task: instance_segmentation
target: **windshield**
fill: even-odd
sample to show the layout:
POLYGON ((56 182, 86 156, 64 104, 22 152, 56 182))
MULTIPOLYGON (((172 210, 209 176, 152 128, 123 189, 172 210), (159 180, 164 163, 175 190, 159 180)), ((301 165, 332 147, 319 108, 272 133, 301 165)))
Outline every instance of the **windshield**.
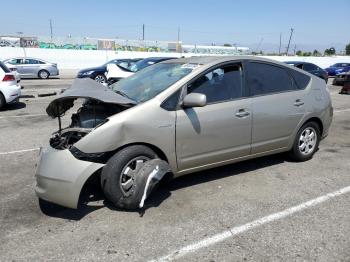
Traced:
POLYGON ((152 66, 148 67, 137 73, 114 84, 110 86, 112 90, 116 92, 126 96, 131 99, 137 102, 143 102, 153 98, 154 97, 185 76, 189 74, 194 68, 198 66, 197 64, 164 63, 159 63, 152 66))
POLYGON ((130 67, 130 70, 134 72, 140 71, 140 70, 149 66, 155 64, 155 62, 147 59, 142 59, 144 60, 141 60, 137 62, 130 67))

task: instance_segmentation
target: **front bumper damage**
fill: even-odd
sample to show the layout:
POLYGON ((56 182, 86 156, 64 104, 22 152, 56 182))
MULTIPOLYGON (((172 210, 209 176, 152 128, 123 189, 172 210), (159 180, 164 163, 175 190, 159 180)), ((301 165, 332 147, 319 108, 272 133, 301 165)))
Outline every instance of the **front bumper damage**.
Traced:
POLYGON ((81 190, 90 176, 102 168, 104 164, 79 160, 74 157, 68 149, 62 150, 57 150, 51 147, 49 147, 41 152, 41 158, 35 175, 37 183, 35 189, 36 195, 41 199, 67 207, 72 208, 77 208, 78 206, 79 198, 81 190))

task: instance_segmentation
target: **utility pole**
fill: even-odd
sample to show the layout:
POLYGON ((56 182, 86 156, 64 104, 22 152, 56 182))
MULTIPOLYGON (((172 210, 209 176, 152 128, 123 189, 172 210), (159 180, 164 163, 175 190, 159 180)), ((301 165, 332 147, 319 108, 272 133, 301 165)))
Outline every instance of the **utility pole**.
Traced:
POLYGON ((142 29, 142 40, 145 40, 145 24, 143 24, 142 29))
POLYGON ((291 27, 291 31, 289 40, 286 52, 287 57, 288 55, 288 53, 290 44, 294 29, 292 28, 291 27))
POLYGON ((294 46, 294 57, 296 53, 296 43, 294 46))
POLYGON ((281 53, 281 44, 282 40, 281 42, 282 37, 282 33, 280 33, 279 47, 279 56, 281 53))
POLYGON ((52 44, 53 38, 53 32, 52 23, 52 19, 49 20, 50 26, 50 30, 51 42, 52 44))
POLYGON ((177 41, 179 44, 180 40, 180 27, 178 27, 177 37, 177 41))

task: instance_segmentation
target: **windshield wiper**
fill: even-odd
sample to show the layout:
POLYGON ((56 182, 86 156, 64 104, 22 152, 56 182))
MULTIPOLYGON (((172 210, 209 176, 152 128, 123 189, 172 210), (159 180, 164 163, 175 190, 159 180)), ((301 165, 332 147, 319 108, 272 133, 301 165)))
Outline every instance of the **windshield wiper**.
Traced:
POLYGON ((137 102, 135 100, 131 98, 126 94, 125 93, 118 90, 113 90, 114 92, 127 98, 135 102, 137 102))

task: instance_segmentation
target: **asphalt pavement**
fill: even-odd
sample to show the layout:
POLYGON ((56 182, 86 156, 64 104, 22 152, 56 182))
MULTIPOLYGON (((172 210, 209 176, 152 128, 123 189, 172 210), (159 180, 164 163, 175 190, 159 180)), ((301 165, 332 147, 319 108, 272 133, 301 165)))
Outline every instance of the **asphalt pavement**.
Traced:
MULTIPOLYGON (((35 184, 34 176, 40 147, 46 146, 51 133, 57 130, 59 123, 46 115, 45 108, 54 96, 40 98, 36 95, 42 92, 59 92, 70 85, 73 79, 22 80, 23 94, 32 94, 35 98, 22 98, 19 104, 10 106, 0 114, 0 261, 161 261, 171 260, 184 261, 350 261, 350 96, 338 94, 340 88, 329 85, 333 102, 334 116, 329 136, 321 142, 319 150, 311 161, 300 163, 290 162, 284 153, 243 162, 181 177, 159 188, 146 203, 145 214, 117 210, 106 202, 100 192, 94 192, 88 204, 74 210, 53 205, 39 204, 33 189, 35 184)), ((69 114, 63 117, 63 124, 69 124, 69 114)))

